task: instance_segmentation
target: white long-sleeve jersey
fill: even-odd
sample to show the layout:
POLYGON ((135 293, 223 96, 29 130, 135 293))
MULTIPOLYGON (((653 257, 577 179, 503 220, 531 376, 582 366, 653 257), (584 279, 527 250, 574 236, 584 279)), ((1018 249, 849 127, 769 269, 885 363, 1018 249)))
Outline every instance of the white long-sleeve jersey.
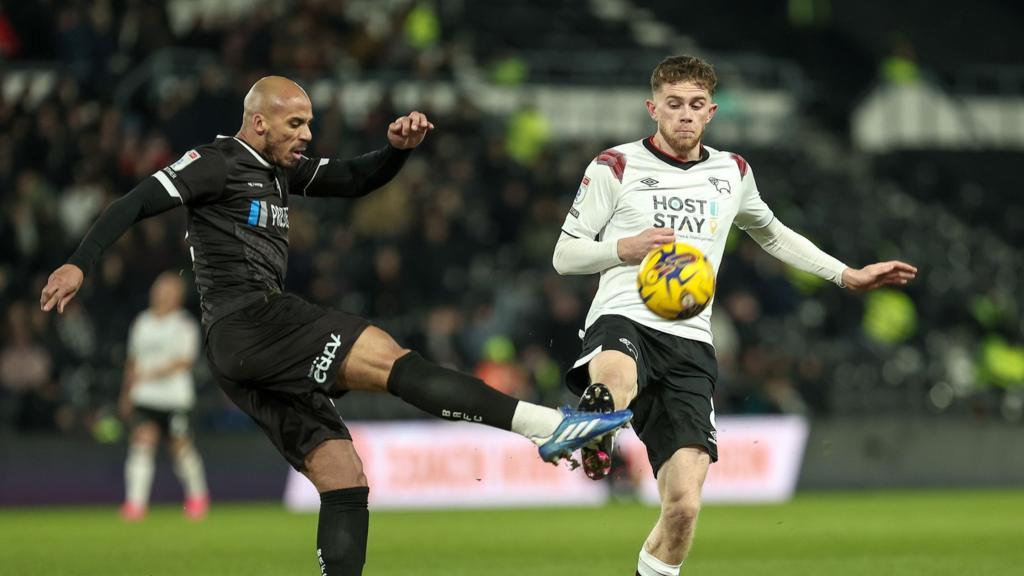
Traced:
MULTIPOLYGON (((199 353, 200 343, 199 325, 192 316, 182 309, 163 316, 158 316, 147 310, 139 315, 131 327, 128 344, 129 356, 134 360, 136 371, 144 375, 167 367, 183 360, 194 362, 199 353)), ((195 400, 194 385, 191 368, 162 378, 141 378, 131 389, 131 399, 134 405, 159 410, 187 410, 192 408, 195 400)))
POLYGON ((702 146, 700 160, 686 162, 658 149, 651 138, 618 146, 602 152, 588 167, 566 220, 552 262, 561 274, 601 274, 599 286, 586 320, 587 329, 602 315, 617 314, 659 331, 712 344, 710 322, 712 307, 708 306, 699 316, 685 320, 666 320, 652 313, 641 300, 635 284, 639 266, 623 264, 617 254, 618 239, 637 235, 650 227, 667 227, 675 230, 677 241, 693 245, 707 256, 718 273, 730 227, 734 225, 746 231, 768 251, 785 262, 839 284, 845 266, 778 222, 760 195, 751 168, 739 155, 702 146))

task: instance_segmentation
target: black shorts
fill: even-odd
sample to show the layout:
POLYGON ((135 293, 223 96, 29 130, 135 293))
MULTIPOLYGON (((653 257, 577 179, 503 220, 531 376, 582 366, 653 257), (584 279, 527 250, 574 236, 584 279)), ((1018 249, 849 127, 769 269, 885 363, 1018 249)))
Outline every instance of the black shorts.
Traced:
POLYGON ((191 436, 191 424, 188 410, 180 409, 172 409, 166 410, 140 406, 133 406, 129 424, 133 428, 144 423, 153 423, 157 426, 164 437, 175 438, 187 438, 191 436))
POLYGON ((567 387, 577 395, 581 395, 589 383, 588 362, 602 350, 617 350, 637 360, 638 394, 630 406, 634 413, 632 425, 645 445, 654 474, 679 449, 686 446, 700 446, 707 450, 713 462, 718 460, 714 407, 712 398, 718 373, 714 348, 708 344, 664 333, 617 315, 601 316, 585 333, 581 358, 566 375, 567 387))
POLYGON ((290 464, 302 472, 306 455, 324 441, 332 439, 351 439, 351 435, 335 408, 332 399, 343 393, 335 386, 339 367, 358 337, 368 325, 368 321, 346 313, 323 308, 290 294, 275 294, 218 320, 209 330, 207 341, 207 357, 220 386, 231 399, 259 425, 290 464))

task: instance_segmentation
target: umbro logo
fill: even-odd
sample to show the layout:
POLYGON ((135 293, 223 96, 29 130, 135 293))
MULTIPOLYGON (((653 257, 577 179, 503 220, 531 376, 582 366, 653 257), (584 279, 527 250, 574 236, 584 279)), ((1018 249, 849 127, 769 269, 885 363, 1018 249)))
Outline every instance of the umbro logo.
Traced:
POLYGON ((639 181, 642 183, 648 186, 648 187, 652 187, 658 184, 660 182, 657 180, 649 177, 641 180, 639 181))

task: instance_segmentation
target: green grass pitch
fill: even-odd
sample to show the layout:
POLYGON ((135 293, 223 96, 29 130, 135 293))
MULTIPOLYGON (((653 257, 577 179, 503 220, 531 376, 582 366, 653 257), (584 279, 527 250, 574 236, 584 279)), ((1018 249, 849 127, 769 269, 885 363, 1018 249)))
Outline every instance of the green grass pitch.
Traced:
MULTIPOLYGON (((702 511, 696 544, 683 572, 687 575, 729 576, 820 575, 1024 575, 1024 491, 924 491, 801 495, 789 504, 756 506, 708 506, 702 511)), ((209 518, 201 523, 189 523, 172 507, 156 508, 142 524, 125 525, 111 508, 16 509, 0 511, 0 575, 275 575, 319 575, 314 553, 316 516, 290 514, 277 505, 215 505, 209 518)), ((577 576, 633 576, 637 550, 658 513, 653 508, 623 503, 602 508, 415 512, 377 512, 371 516, 367 576, 577 576)))

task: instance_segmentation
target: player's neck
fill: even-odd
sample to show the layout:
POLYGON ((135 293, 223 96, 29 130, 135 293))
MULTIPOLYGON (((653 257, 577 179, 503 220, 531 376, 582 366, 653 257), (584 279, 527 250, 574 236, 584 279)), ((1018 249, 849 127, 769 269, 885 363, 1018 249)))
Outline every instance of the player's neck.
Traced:
POLYGON ((702 145, 701 141, 697 141, 696 144, 688 149, 677 149, 669 144, 659 131, 655 133, 652 139, 653 144, 662 152, 684 162, 693 162, 701 159, 701 155, 702 145))
POLYGON ((173 313, 178 308, 159 308, 153 307, 149 309, 153 315, 157 317, 164 317, 173 313))
POLYGON ((233 138, 241 141, 258 154, 265 160, 270 161, 266 154, 263 151, 263 146, 260 141, 260 138, 244 129, 240 129, 233 138))
POLYGON ((257 139, 250 134, 249 134, 244 130, 239 130, 234 136, 234 138, 241 141, 247 145, 254 150, 259 150, 257 139))

